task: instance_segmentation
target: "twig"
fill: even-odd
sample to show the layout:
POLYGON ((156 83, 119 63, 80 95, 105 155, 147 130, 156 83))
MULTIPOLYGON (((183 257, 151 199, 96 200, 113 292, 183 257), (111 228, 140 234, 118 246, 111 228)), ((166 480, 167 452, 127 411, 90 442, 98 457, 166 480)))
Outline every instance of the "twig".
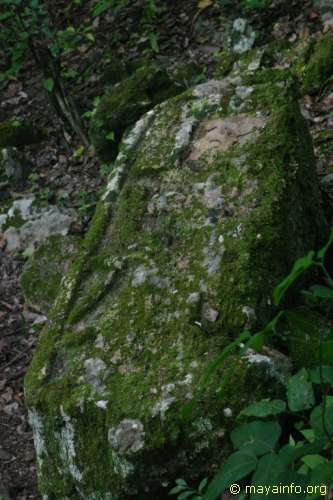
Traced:
POLYGON ((31 344, 30 344, 17 355, 12 358, 8 363, 3 366, 3 369, 5 369, 7 368, 13 364, 18 360, 24 356, 32 347, 34 343, 33 341, 31 344))

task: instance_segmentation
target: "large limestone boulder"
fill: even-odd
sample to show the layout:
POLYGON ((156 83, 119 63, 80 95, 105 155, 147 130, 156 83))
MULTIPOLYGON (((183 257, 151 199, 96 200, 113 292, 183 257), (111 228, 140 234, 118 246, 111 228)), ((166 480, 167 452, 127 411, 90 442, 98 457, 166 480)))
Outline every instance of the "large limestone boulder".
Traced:
POLYGON ((239 78, 208 82, 157 106, 142 117, 123 141, 105 192, 84 241, 82 250, 63 279, 58 296, 26 379, 26 396, 37 452, 40 488, 45 499, 143 499, 165 498, 175 478, 184 477, 196 480, 214 472, 230 449, 225 436, 239 410, 250 401, 278 394, 284 384, 285 358, 271 350, 262 353, 248 352, 242 358, 230 356, 215 374, 203 393, 190 419, 183 419, 182 408, 192 397, 209 364, 223 348, 245 328, 253 330, 268 320, 272 312, 270 297, 272 287, 289 271, 294 260, 316 246, 326 230, 315 172, 311 138, 299 109, 293 81, 245 87, 239 78))

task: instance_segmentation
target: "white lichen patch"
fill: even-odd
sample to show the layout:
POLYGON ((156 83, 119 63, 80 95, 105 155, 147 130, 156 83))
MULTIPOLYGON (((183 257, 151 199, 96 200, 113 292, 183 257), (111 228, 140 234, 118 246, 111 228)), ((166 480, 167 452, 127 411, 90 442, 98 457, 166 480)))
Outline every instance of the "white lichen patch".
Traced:
POLYGON ((203 253, 204 257, 203 264, 207 271, 209 276, 213 276, 218 272, 225 250, 223 242, 221 244, 220 236, 218 237, 214 229, 211 235, 208 246, 203 248, 203 253))
POLYGON ((117 453, 113 452, 112 454, 113 468, 114 472, 122 478, 125 479, 134 472, 134 465, 125 458, 123 456, 119 456, 117 453))
POLYGON ((247 319, 245 326, 246 328, 250 330, 254 325, 257 319, 256 314, 254 309, 248 306, 244 306, 242 309, 242 311, 246 317, 247 319))
POLYGON ((33 432, 34 446, 35 446, 37 462, 40 469, 43 462, 43 455, 46 449, 45 442, 43 434, 44 434, 44 428, 42 419, 40 415, 35 408, 33 408, 28 410, 28 414, 29 422, 33 432))
POLYGON ((151 123, 156 113, 153 109, 142 117, 135 125, 129 134, 125 136, 122 143, 123 147, 116 160, 114 169, 112 171, 109 177, 106 190, 102 197, 102 201, 110 201, 116 199, 121 189, 124 178, 127 174, 130 164, 128 160, 128 153, 133 149, 141 142, 151 123))
POLYGON ((108 368, 102 359, 98 358, 88 358, 83 363, 85 370, 84 375, 80 377, 80 381, 88 384, 91 386, 93 394, 98 393, 104 393, 106 388, 102 378, 107 375, 111 375, 112 371, 112 368, 108 368))
POLYGON ((150 267, 150 268, 144 265, 140 265, 134 270, 133 275, 132 282, 132 286, 135 287, 139 286, 145 283, 148 278, 152 276, 157 274, 158 271, 156 267, 150 267))
POLYGON ((46 240, 50 235, 67 235, 71 224, 74 219, 73 211, 61 211, 55 206, 51 205, 41 208, 34 205, 35 197, 30 197, 25 199, 15 201, 7 214, 1 216, 0 223, 0 229, 5 223, 8 227, 3 232, 7 243, 6 247, 8 251, 28 250, 32 252, 34 251, 36 243, 40 244, 46 240), (18 218, 21 221, 19 225, 15 222, 18 218), (13 219, 13 225, 10 224, 13 219))
POLYGON ((106 409, 108 404, 108 401, 106 400, 98 400, 100 401, 96 401, 95 405, 99 408, 104 409, 106 409))
POLYGON ((171 405, 176 399, 175 395, 171 394, 174 392, 176 386, 173 382, 165 385, 161 389, 161 394, 160 398, 154 405, 151 409, 151 413, 153 417, 159 414, 162 420, 164 420, 167 411, 171 405))
POLYGON ((232 42, 232 49, 235 53, 240 54, 246 52, 252 48, 254 44, 256 37, 256 33, 249 24, 247 20, 243 18, 238 18, 234 20, 233 27, 232 36, 231 34, 232 42))
POLYGON ((115 451, 117 455, 125 455, 138 452, 140 450, 144 447, 145 434, 144 430, 144 426, 140 420, 128 419, 123 419, 118 426, 119 427, 109 429, 108 435, 108 439, 112 447, 115 451))
POLYGON ((190 143, 192 134, 195 126, 197 122, 196 118, 192 112, 190 107, 187 104, 183 107, 181 117, 180 124, 175 136, 175 144, 173 153, 178 155, 187 148, 190 143))
POLYGON ((204 83, 197 85, 193 90, 193 96, 199 98, 204 98, 206 97, 211 105, 219 105, 222 97, 228 94, 233 88, 233 86, 241 83, 241 79, 239 77, 233 78, 228 77, 222 80, 210 80, 204 83))
POLYGON ((193 427, 197 433, 201 434, 205 434, 210 432, 213 430, 213 426, 211 420, 208 418, 202 417, 200 417, 193 421, 193 427))
POLYGON ((96 339, 95 342, 95 347, 103 350, 105 347, 105 339, 103 335, 101 334, 99 334, 96 339))
POLYGON ((65 468, 67 468, 74 480, 80 482, 83 476, 75 463, 76 454, 75 447, 75 433, 74 426, 69 415, 68 416, 61 405, 60 412, 62 417, 65 424, 61 429, 59 433, 55 433, 58 440, 60 449, 60 457, 65 468))
POLYGON ((263 365, 266 367, 267 371, 271 377, 277 379, 284 384, 291 370, 291 363, 289 359, 284 355, 276 350, 264 347, 263 354, 257 352, 252 349, 247 349, 247 350, 243 357, 247 360, 248 363, 258 365, 263 365))

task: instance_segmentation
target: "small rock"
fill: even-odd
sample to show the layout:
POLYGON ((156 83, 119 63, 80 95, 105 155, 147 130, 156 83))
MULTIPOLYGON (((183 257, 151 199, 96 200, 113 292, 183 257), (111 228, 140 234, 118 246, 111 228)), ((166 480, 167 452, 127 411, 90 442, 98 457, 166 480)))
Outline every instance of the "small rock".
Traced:
POLYGON ((68 234, 70 226, 74 218, 72 213, 60 211, 56 206, 38 207, 35 204, 35 196, 29 197, 14 201, 13 205, 6 214, 0 216, 0 228, 7 240, 7 246, 6 248, 9 252, 14 251, 20 251, 24 250, 33 252, 35 248, 35 244, 45 241, 47 237, 53 234, 60 234, 64 236, 68 234))
POLYGON ((3 409, 6 414, 12 416, 16 413, 19 408, 19 404, 15 401, 11 403, 6 405, 3 409))
POLYGON ((0 153, 0 172, 2 169, 5 173, 8 179, 13 185, 16 188, 22 186, 22 185, 29 175, 32 169, 32 165, 17 148, 13 147, 9 147, 1 150, 0 153))
POLYGON ((333 173, 330 173, 321 178, 320 183, 320 184, 324 190, 333 188, 333 173))
POLYGON ((233 52, 240 54, 246 52, 252 48, 254 44, 256 37, 256 33, 248 23, 247 19, 238 18, 234 21, 233 25, 231 37, 231 47, 233 52))
POLYGON ((214 322, 218 319, 219 313, 219 312, 210 305, 209 304, 205 304, 203 307, 203 318, 210 322, 214 322))
POLYGON ((0 461, 3 460, 3 461, 7 461, 11 459, 12 458, 12 454, 8 453, 8 451, 7 451, 2 448, 0 448, 0 461))

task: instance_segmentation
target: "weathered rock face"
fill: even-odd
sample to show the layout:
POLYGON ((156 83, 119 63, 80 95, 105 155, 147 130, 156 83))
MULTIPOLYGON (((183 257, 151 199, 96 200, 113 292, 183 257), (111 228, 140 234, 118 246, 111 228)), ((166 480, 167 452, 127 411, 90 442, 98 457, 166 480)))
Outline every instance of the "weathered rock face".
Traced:
POLYGON ((23 186, 29 175, 32 169, 32 165, 18 149, 14 147, 9 147, 7 148, 0 149, 0 175, 5 173, 5 176, 8 180, 15 188, 23 186))
POLYGON ((75 215, 73 211, 69 211, 65 212, 52 205, 45 207, 39 207, 35 202, 35 196, 28 196, 30 197, 14 201, 7 213, 0 215, 0 231, 6 239, 6 250, 11 251, 27 251, 32 252, 37 245, 46 240, 49 236, 54 234, 67 235, 69 231, 71 223, 75 220, 75 215))
POLYGON ((303 85, 303 93, 314 93, 319 90, 325 84, 326 84, 333 74, 333 35, 329 33, 327 35, 320 37, 316 43, 312 54, 305 70, 303 85))
POLYGON ((312 143, 290 82, 244 87, 239 79, 221 81, 210 81, 156 107, 143 116, 123 142, 107 187, 83 244, 83 249, 64 278, 48 326, 43 333, 26 380, 26 394, 38 457, 40 489, 46 498, 127 499, 150 499, 163 497, 176 477, 202 478, 220 465, 229 448, 224 435, 238 411, 249 402, 277 393, 283 382, 283 357, 249 352, 244 358, 230 357, 213 377, 189 421, 181 417, 182 407, 192 396, 209 363, 244 327, 252 329, 267 320, 271 313, 270 295, 272 287, 289 271, 292 263, 326 236, 314 166, 312 143))
POLYGON ((80 238, 76 236, 72 236, 53 235, 48 238, 32 255, 25 265, 20 280, 20 284, 23 291, 26 303, 46 314, 52 306, 57 294, 63 274, 66 272, 75 255, 79 248, 80 238))

